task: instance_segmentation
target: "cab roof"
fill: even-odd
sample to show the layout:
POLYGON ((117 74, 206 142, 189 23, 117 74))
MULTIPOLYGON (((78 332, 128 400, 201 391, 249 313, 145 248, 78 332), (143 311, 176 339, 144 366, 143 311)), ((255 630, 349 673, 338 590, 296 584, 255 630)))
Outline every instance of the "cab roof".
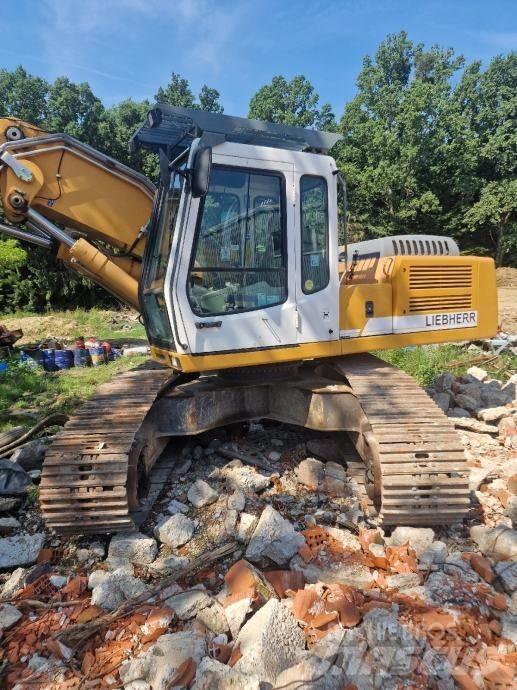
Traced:
POLYGON ((342 138, 339 134, 308 129, 208 112, 198 109, 191 109, 163 104, 157 104, 148 114, 145 122, 139 127, 130 140, 130 149, 143 148, 157 152, 161 149, 165 150, 170 158, 175 157, 190 146, 194 138, 202 136, 212 146, 225 141, 229 142, 261 146, 290 150, 326 154, 333 145, 342 138))

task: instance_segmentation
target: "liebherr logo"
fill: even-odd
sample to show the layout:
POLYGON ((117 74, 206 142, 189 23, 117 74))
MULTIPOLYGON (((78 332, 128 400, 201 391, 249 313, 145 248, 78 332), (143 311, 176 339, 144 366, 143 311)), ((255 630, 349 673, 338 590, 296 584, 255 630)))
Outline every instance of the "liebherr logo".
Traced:
POLYGON ((477 311, 472 311, 470 312, 451 313, 431 314, 425 316, 426 321, 425 322, 426 327, 431 329, 436 328, 445 328, 467 327, 477 325, 477 311))
POLYGON ((410 332, 468 328, 472 328, 477 326, 478 315, 477 311, 465 311, 461 312, 452 312, 429 314, 401 316, 393 316, 393 333, 409 333, 410 332))

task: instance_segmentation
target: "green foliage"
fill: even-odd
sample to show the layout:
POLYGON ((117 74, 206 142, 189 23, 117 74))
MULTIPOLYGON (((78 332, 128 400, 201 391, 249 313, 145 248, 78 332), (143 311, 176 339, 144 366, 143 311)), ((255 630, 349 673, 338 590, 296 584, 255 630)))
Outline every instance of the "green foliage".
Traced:
POLYGON ((22 364, 18 364, 14 359, 9 362, 8 370, 0 375, 0 432, 12 425, 8 422, 8 413, 30 407, 41 412, 41 417, 54 413, 71 413, 94 393, 99 385, 109 380, 118 373, 125 371, 144 361, 144 356, 123 357, 104 366, 93 368, 75 368, 54 373, 48 373, 39 368, 33 370, 22 364))
POLYGON ((220 94, 216 89, 203 85, 198 96, 199 100, 198 103, 190 87, 189 82, 178 74, 173 72, 169 81, 165 89, 160 87, 155 96, 155 100, 160 103, 166 103, 174 106, 190 108, 198 108, 208 111, 218 113, 223 113, 223 108, 219 102, 220 94))
POLYGON ((0 306, 3 303, 8 303, 12 285, 18 282, 20 275, 20 270, 27 261, 27 254, 19 245, 15 240, 11 239, 0 240, 0 306))
POLYGON ((28 74, 23 67, 19 66, 14 71, 0 70, 0 113, 22 119, 37 125, 41 125, 45 122, 47 111, 48 84, 45 80, 28 74))
POLYGON ((452 50, 433 47, 427 51, 420 45, 415 46, 403 32, 390 36, 381 44, 374 58, 366 57, 358 81, 358 94, 346 107, 340 124, 344 139, 337 147, 337 158, 349 182, 351 218, 350 225, 358 238, 399 233, 428 232, 443 234, 452 231, 462 200, 475 192, 469 181, 476 170, 475 143, 471 136, 467 120, 452 92, 451 79, 463 64, 462 58, 455 58, 452 50))
POLYGON ((454 50, 433 46, 429 49, 411 42, 404 31, 390 36, 381 44, 374 57, 366 56, 357 81, 358 94, 346 107, 340 125, 344 139, 336 147, 336 158, 348 181, 351 236, 356 240, 398 233, 430 233, 450 235, 458 240, 462 249, 468 251, 481 247, 483 253, 489 253, 500 262, 516 263, 515 210, 511 200, 517 154, 517 129, 514 122, 517 109, 517 57, 515 53, 494 58, 484 73, 478 63, 465 67, 463 57, 454 55, 454 50))
POLYGON ((9 269, 18 269, 24 264, 27 258, 26 252, 20 247, 18 245, 16 241, 11 239, 4 240, 0 240, 0 270, 5 271, 9 269))
POLYGON ((274 76, 271 83, 261 87, 251 99, 249 107, 249 117, 293 126, 306 127, 314 127, 318 129, 331 129, 335 121, 330 104, 325 104, 319 109, 319 97, 311 83, 301 74, 288 81, 282 76, 274 76))
POLYGON ((510 258, 511 263, 517 263, 517 179, 506 179, 499 181, 487 182, 481 189, 479 200, 466 212, 465 219, 468 226, 474 230, 480 228, 486 236, 490 237, 494 245, 494 251, 497 265, 502 265, 504 258, 510 258))
MULTIPOLYGON (((435 378, 445 371, 449 371, 455 375, 463 375, 472 364, 473 356, 462 347, 454 344, 446 344, 444 345, 435 345, 415 346, 381 351, 375 354, 391 364, 400 368, 412 376, 423 386, 430 386, 435 378)), ((490 359, 486 364, 478 361, 476 363, 487 370, 492 377, 506 381, 515 371, 515 356, 503 352, 499 357, 490 359)))

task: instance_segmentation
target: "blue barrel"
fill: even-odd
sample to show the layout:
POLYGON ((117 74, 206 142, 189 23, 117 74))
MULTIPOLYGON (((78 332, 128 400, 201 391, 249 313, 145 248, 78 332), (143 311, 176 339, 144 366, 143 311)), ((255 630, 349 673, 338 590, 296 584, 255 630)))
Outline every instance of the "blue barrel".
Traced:
POLYGON ((57 369, 62 370, 69 369, 74 366, 74 352, 69 349, 63 350, 55 350, 55 364, 57 369))
POLYGON ((85 367, 90 366, 91 361, 90 356, 88 349, 84 348, 75 348, 73 352, 74 366, 82 368, 85 367))
POLYGON ((104 349, 101 345, 100 347, 92 347, 88 348, 89 353, 91 358, 92 364, 94 367, 99 366, 106 363, 106 354, 104 349))
POLYGON ((30 368, 39 366, 44 367, 44 354, 42 350, 38 348, 34 349, 23 349, 24 358, 22 358, 22 353, 20 353, 20 361, 25 361, 30 368))
POLYGON ((8 368, 8 363, 5 361, 0 361, 0 374, 3 374, 7 372, 8 368))
POLYGON ((51 372, 57 370, 55 359, 55 349, 43 349, 43 365, 45 370, 51 372))

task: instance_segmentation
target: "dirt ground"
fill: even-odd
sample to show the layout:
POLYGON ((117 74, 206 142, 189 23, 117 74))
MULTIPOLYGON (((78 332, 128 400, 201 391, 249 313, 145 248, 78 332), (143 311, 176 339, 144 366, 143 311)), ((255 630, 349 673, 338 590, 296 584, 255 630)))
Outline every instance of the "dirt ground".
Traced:
POLYGON ((510 334, 517 334, 517 287, 500 287, 498 290, 498 299, 499 323, 503 331, 510 334))
POLYGON ((517 334, 517 269, 506 267, 506 268, 497 268, 498 301, 499 319, 499 323, 503 331, 513 334, 517 334))

